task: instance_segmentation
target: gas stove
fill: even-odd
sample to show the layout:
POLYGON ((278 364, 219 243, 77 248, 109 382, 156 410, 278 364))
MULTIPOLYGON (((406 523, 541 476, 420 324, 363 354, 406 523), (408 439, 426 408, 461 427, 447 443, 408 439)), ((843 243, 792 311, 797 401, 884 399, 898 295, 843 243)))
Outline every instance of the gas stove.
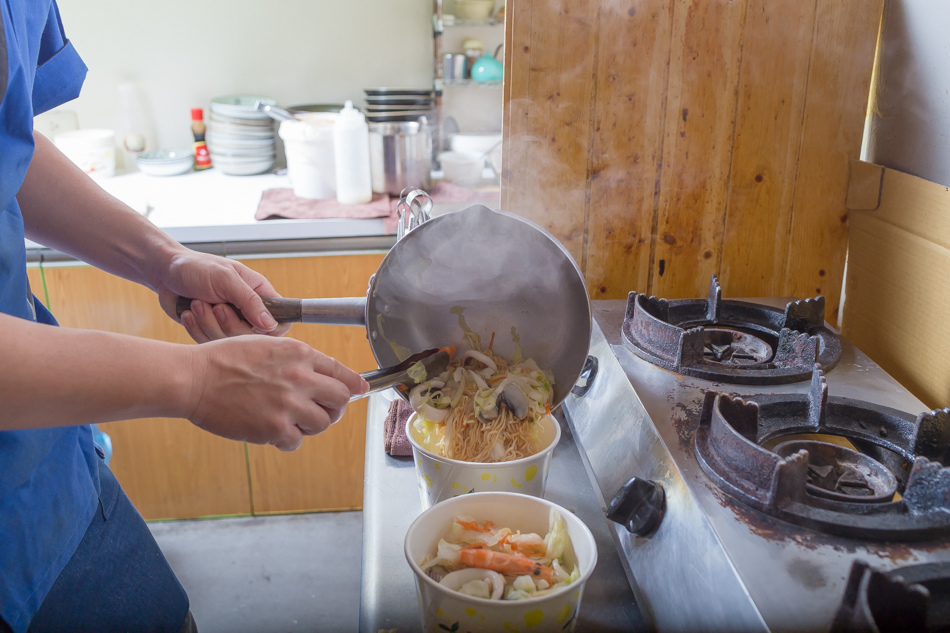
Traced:
POLYGON ((950 625, 944 602, 950 582, 950 468, 950 410, 932 411, 824 322, 822 298, 794 301, 771 299, 726 301, 714 276, 707 299, 668 301, 631 292, 627 301, 592 301, 594 325, 587 367, 562 407, 606 516, 629 581, 645 619, 660 631, 872 631, 901 622, 936 631, 950 625))

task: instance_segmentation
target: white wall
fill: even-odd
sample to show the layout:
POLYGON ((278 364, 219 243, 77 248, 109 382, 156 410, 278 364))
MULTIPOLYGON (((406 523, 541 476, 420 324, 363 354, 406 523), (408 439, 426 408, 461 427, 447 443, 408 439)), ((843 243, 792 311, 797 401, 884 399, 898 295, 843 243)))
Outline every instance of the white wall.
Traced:
POLYGON ((950 3, 946 0, 887 0, 885 10, 878 76, 868 139, 867 160, 950 187, 950 3))
MULTIPOLYGON (((118 84, 135 82, 161 148, 191 145, 190 108, 206 108, 213 97, 247 93, 274 97, 282 107, 318 103, 340 103, 347 98, 362 106, 365 87, 432 88, 433 60, 431 0, 274 0, 268 3, 251 0, 58 0, 66 32, 90 69, 80 98, 60 108, 77 112, 80 127, 119 127, 118 84)), ((464 99, 455 99, 462 120, 472 119, 472 126, 501 128, 501 89, 481 89, 464 99)), ((493 46, 503 41, 504 29, 500 25, 487 33, 486 44, 493 46)))

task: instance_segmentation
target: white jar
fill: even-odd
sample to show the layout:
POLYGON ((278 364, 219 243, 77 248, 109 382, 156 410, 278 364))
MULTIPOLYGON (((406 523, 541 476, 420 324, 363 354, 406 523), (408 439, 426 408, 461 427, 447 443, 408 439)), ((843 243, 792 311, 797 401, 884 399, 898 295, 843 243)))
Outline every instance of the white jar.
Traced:
POLYGON ((54 145, 74 163, 90 176, 97 177, 110 177, 114 175, 116 166, 115 143, 115 136, 113 130, 99 129, 80 129, 58 134, 53 139, 54 145))
POLYGON ((372 201, 372 191, 368 127, 364 115, 352 106, 352 102, 347 100, 334 126, 334 146, 337 200, 342 204, 363 204, 372 201))
POLYGON ((297 120, 286 120, 281 122, 278 131, 279 136, 283 139, 289 177, 292 184, 294 193, 297 197, 311 199, 321 199, 334 198, 336 194, 336 177, 334 143, 334 125, 339 116, 335 113, 310 113, 297 115, 297 120))

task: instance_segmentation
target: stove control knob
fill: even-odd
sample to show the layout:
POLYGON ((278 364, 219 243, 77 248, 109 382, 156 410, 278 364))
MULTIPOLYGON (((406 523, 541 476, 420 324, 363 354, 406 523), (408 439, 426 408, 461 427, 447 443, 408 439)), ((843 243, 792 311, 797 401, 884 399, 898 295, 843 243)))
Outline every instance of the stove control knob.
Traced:
POLYGON ((606 514, 607 518, 623 526, 631 533, 637 536, 646 537, 656 531, 664 516, 666 503, 665 492, 661 484, 651 480, 634 477, 629 480, 614 497, 608 506, 606 514))
POLYGON ((571 393, 577 397, 581 397, 585 395, 589 389, 598 371, 599 365, 599 361, 595 356, 589 355, 586 360, 585 364, 579 377, 572 389, 571 393))

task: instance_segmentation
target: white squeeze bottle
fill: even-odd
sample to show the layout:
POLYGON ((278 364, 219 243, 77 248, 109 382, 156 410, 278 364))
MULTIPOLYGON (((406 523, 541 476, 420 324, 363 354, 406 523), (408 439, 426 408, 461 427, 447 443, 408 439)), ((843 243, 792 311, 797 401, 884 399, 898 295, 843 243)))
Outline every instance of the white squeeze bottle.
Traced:
POLYGON ((372 201, 372 191, 368 128, 364 115, 352 106, 352 102, 347 100, 334 126, 334 147, 337 199, 341 204, 362 204, 372 201))

